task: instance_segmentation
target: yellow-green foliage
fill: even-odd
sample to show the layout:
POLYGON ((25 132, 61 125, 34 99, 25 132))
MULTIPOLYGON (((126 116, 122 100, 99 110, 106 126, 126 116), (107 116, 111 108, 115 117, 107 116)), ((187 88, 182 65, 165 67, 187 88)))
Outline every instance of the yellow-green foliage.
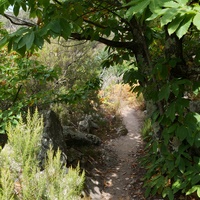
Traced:
POLYGON ((152 119, 148 118, 144 121, 143 126, 141 132, 141 133, 143 137, 143 139, 145 139, 149 138, 150 134, 151 136, 152 129, 152 125, 151 120, 152 119))
POLYGON ((28 200, 70 200, 78 200, 83 187, 85 174, 82 171, 81 176, 79 166, 75 169, 70 168, 68 169, 61 164, 61 151, 53 152, 51 146, 47 154, 47 159, 45 163, 45 167, 43 171, 40 170, 38 166, 37 156, 40 149, 40 143, 43 126, 43 119, 39 117, 37 110, 32 118, 28 112, 27 116, 25 124, 21 118, 19 123, 15 128, 8 124, 7 130, 9 139, 8 143, 0 153, 0 200, 13 200, 17 199, 28 200))
POLYGON ((34 165, 38 162, 37 161, 36 156, 39 151, 40 147, 41 134, 43 130, 43 119, 39 117, 37 110, 36 109, 35 113, 31 119, 30 112, 28 112, 26 119, 26 123, 23 122, 22 117, 20 119, 19 123, 14 127, 9 124, 7 128, 7 132, 9 141, 9 145, 12 147, 13 155, 17 162, 21 163, 23 167, 26 163, 27 165, 27 160, 30 162, 34 162, 29 164, 34 165))

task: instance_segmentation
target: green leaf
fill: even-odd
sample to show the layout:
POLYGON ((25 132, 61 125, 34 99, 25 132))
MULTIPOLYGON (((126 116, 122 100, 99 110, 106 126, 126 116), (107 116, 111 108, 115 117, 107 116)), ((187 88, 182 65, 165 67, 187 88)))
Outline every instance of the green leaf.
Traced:
POLYGON ((200 146, 200 133, 197 133, 195 139, 195 147, 199 148, 200 146))
POLYGON ((187 137, 188 133, 187 127, 183 126, 178 126, 176 131, 176 135, 180 140, 181 141, 182 141, 187 137))
POLYGON ((165 188, 162 193, 163 198, 164 197, 168 196, 169 200, 174 200, 174 196, 171 188, 165 188))
POLYGON ((149 195, 151 191, 151 188, 149 186, 145 191, 145 197, 147 198, 149 195))
POLYGON ((152 147, 153 152, 156 153, 157 153, 158 149, 158 145, 157 142, 153 142, 152 147))
POLYGON ((17 47, 19 49, 26 45, 26 43, 29 38, 29 33, 27 33, 22 37, 21 35, 19 42, 15 41, 15 42, 17 45, 17 46, 15 50, 17 50, 17 47), (18 43, 19 44, 17 44, 17 43, 18 43))
POLYGON ((15 0, 8 0, 8 1, 12 6, 14 4, 15 0))
POLYGON ((151 0, 145 0, 141 1, 135 5, 129 8, 126 14, 127 17, 130 17, 137 13, 142 12, 143 12, 144 9, 149 5, 150 1, 151 0))
MULTIPOLYGON (((200 81, 195 81, 193 82, 193 93, 197 96, 200 93, 200 81)), ((200 54, 199 54, 199 57, 200 57, 200 54)), ((200 61, 200 58, 199 58, 199 61, 200 61)), ((200 52, 199 52, 200 53, 200 52)))
POLYGON ((165 184, 165 180, 164 176, 160 176, 156 181, 156 186, 159 187, 157 186, 161 187, 165 184))
POLYGON ((12 37, 14 36, 18 36, 22 37, 28 30, 28 28, 26 27, 22 27, 20 28, 15 32, 9 35, 12 37))
POLYGON ((29 50, 32 46, 34 41, 35 35, 33 31, 31 31, 31 34, 30 32, 28 39, 27 37, 26 46, 26 50, 29 50))
POLYGON ((167 84, 163 86, 159 92, 158 96, 159 98, 159 100, 161 100, 165 99, 167 101, 169 97, 170 93, 170 86, 171 85, 167 84))
POLYGON ((176 0, 181 6, 185 6, 189 1, 190 0, 176 0))
POLYGON ((41 28, 38 32, 38 34, 42 37, 46 35, 50 30, 50 25, 49 24, 41 28))
POLYGON ((23 46, 23 47, 19 49, 14 49, 13 47, 13 50, 17 51, 19 53, 23 56, 25 54, 26 50, 26 46, 23 46))
POLYGON ((9 6, 8 1, 6 0, 1 0, 0 3, 0 12, 2 15, 9 6))
POLYGON ((195 145, 194 144, 195 139, 194 138, 193 136, 189 136, 185 139, 187 139, 187 141, 190 145, 191 146, 195 145))
POLYGON ((189 105, 189 99, 182 98, 178 98, 180 99, 177 99, 176 104, 176 110, 178 114, 182 115, 184 112, 186 107, 187 108, 189 105))
POLYGON ((44 5, 44 7, 47 7, 49 5, 50 1, 48 0, 40 0, 40 3, 44 5))
POLYGON ((173 133, 177 128, 178 124, 176 123, 174 124, 167 129, 167 133, 173 133))
POLYGON ((26 12, 27 11, 27 7, 25 2, 21 2, 21 6, 24 11, 26 12))
POLYGON ((128 3, 123 6, 132 6, 139 3, 140 2, 142 1, 140 0, 133 0, 128 3))
POLYGON ((179 39, 183 37, 187 32, 191 24, 193 19, 193 15, 186 15, 186 16, 182 22, 181 23, 179 27, 176 32, 176 34, 179 38, 179 39))
POLYGON ((0 41, 0 48, 1 48, 8 42, 8 38, 6 37, 5 37, 1 40, 0 41))
POLYGON ((198 123, 199 121, 200 123, 200 114, 196 113, 194 113, 194 116, 198 123))
POLYGON ((170 138, 170 134, 166 133, 165 132, 165 135, 163 131, 164 144, 167 145, 169 144, 170 138))
POLYGON ((176 97, 178 97, 179 91, 179 86, 178 85, 174 83, 174 84, 171 85, 171 89, 173 93, 176 97))
POLYGON ((200 185, 196 185, 194 186, 186 192, 186 195, 188 195, 192 194, 196 191, 198 191, 196 190, 200 188, 200 185))
POLYGON ((42 37, 38 36, 35 35, 35 39, 34 42, 36 46, 40 49, 42 49, 44 43, 44 39, 42 37))
POLYGON ((12 48, 13 44, 13 43, 12 39, 11 39, 8 44, 8 52, 10 52, 12 48))
POLYGON ((185 126, 186 125, 191 131, 196 131, 197 125, 198 124, 196 119, 195 118, 195 113, 188 113, 185 117, 183 122, 185 126))
POLYGON ((171 8, 173 9, 167 9, 165 13, 161 18, 161 26, 163 26, 167 24, 172 21, 175 17, 177 15, 178 11, 176 8, 171 8))
POLYGON ((153 13, 157 12, 157 9, 160 10, 160 2, 159 4, 160 0, 151 0, 150 6, 149 7, 151 12, 153 13))
POLYGON ((173 1, 167 1, 169 2, 165 2, 163 5, 164 7, 173 8, 178 8, 180 5, 177 3, 173 1))
POLYGON ((195 185, 200 182, 200 174, 197 174, 197 175, 193 177, 191 182, 193 186, 194 185, 195 185))
POLYGON ((175 102, 172 102, 169 106, 166 111, 166 116, 170 118, 172 122, 175 120, 175 112, 176 114, 175 106, 175 102))
POLYGON ((61 31, 60 20, 53 20, 55 21, 51 21, 49 24, 49 26, 52 32, 53 31, 55 33, 60 34, 61 31))
POLYGON ((197 196, 200 197, 200 188, 198 188, 197 191, 197 196))
POLYGON ((60 20, 61 31, 61 35, 62 33, 63 38, 67 40, 69 37, 71 33, 71 27, 68 21, 63 18, 60 20))
POLYGON ((19 3, 16 2, 13 9, 13 12, 15 16, 18 16, 20 8, 20 7, 19 3))
POLYGON ((181 173, 184 173, 185 171, 185 162, 183 158, 180 158, 180 162, 178 166, 181 173))
POLYGON ((182 21, 183 21, 184 17, 184 15, 180 15, 176 16, 176 17, 168 26, 168 31, 169 35, 173 34, 178 28, 182 21))
POLYGON ((172 186, 172 189, 178 191, 180 188, 182 184, 182 181, 179 179, 175 181, 172 186))

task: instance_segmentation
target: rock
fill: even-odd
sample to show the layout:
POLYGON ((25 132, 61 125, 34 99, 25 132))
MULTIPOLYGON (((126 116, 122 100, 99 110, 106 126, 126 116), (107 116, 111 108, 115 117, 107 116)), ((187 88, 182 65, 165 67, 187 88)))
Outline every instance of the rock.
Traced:
POLYGON ((67 162, 66 157, 67 159, 66 153, 67 147, 64 138, 63 133, 63 129, 61 125, 60 121, 56 114, 51 110, 44 114, 44 128, 42 137, 41 142, 41 150, 38 156, 39 161, 40 163, 40 167, 44 166, 45 158, 46 158, 46 154, 51 144, 53 150, 57 151, 58 149, 62 151, 62 153, 61 160, 63 164, 67 164, 67 162))
POLYGON ((98 129, 99 127, 94 121, 91 115, 86 115, 84 119, 85 120, 80 121, 78 124, 78 130, 81 132, 91 133, 92 129, 98 129))
POLYGON ((122 136, 124 136, 128 134, 128 131, 124 125, 120 126, 119 128, 117 128, 116 132, 117 130, 117 135, 122 136))
POLYGON ((77 166, 78 162, 78 161, 82 161, 82 159, 84 155, 84 154, 79 151, 76 150, 72 148, 68 149, 67 160, 68 158, 68 164, 71 165, 77 166))
POLYGON ((65 139, 67 143, 67 144, 76 145, 100 145, 101 143, 101 139, 98 137, 92 134, 85 133, 81 133, 83 132, 73 130, 67 126, 63 126, 63 134, 65 139))
POLYGON ((190 110, 190 111, 200 113, 200 101, 191 101, 189 106, 190 110))

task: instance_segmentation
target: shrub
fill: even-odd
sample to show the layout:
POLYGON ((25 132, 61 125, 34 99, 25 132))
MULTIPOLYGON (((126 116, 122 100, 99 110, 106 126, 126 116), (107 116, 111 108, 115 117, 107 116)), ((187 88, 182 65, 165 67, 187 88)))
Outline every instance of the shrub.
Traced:
POLYGON ((31 118, 29 111, 27 115, 26 123, 24 123, 21 116, 19 122, 14 128, 10 123, 7 127, 8 139, 8 143, 0 153, 0 199, 4 200, 17 199, 22 199, 26 200, 39 199, 53 200, 78 199, 83 187, 85 173, 83 171, 80 176, 80 169, 78 165, 76 169, 69 168, 68 169, 60 163, 61 151, 53 152, 51 147, 47 154, 44 170, 42 172, 39 168, 37 157, 38 153, 40 150, 40 142, 43 129, 43 119, 39 116, 36 110, 34 114, 31 118))

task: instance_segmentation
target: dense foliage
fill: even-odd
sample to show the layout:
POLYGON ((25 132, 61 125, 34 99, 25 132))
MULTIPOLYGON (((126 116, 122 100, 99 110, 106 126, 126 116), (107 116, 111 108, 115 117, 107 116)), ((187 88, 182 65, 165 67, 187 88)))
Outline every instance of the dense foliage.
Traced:
MULTIPOLYGON (((1 49, 0 68, 0 133, 5 133, 5 124, 10 121, 13 125, 16 124, 19 118, 19 112, 24 113, 28 108, 33 111, 36 107, 39 109, 45 109, 56 103, 61 107, 63 112, 65 111, 64 106, 77 103, 77 101, 85 101, 89 95, 95 99, 96 91, 99 87, 100 81, 98 78, 98 61, 91 57, 95 53, 88 50, 90 44, 84 44, 80 45, 71 43, 65 44, 63 41, 62 44, 55 44, 51 46, 51 51, 49 50, 49 46, 45 44, 45 48, 41 51, 37 53, 27 53, 23 57, 14 51, 8 52, 6 47, 1 49), (62 46, 68 45, 68 48, 62 46), (85 53, 81 53, 83 49, 85 53)), ((8 34, 5 29, 1 28, 1 38, 6 37, 8 34)), ((85 103, 79 105, 85 105, 89 106, 89 102, 85 103)))
POLYGON ((99 77, 101 70, 100 64, 101 60, 101 55, 97 52, 97 48, 101 52, 103 48, 98 47, 97 43, 93 42, 78 42, 70 40, 71 41, 57 40, 52 40, 52 44, 45 43, 45 44, 42 50, 38 51, 37 55, 38 55, 37 59, 46 66, 48 66, 51 68, 56 66, 60 69, 59 77, 54 83, 53 90, 59 94, 59 98, 55 99, 54 104, 52 104, 52 108, 58 113, 63 125, 67 125, 69 120, 75 124, 81 118, 86 114, 91 114, 94 110, 94 102, 98 103, 98 90, 100 86, 100 81, 99 77), (71 98, 65 99, 67 93, 71 94, 71 98), (70 93, 67 91, 71 91, 70 93))
POLYGON ((148 150, 148 154, 145 160, 145 166, 147 166, 147 174, 145 178, 146 196, 153 195, 157 192, 161 193, 163 197, 168 196, 169 199, 173 199, 175 194, 180 192, 188 195, 195 192, 200 198, 200 162, 199 158, 200 136, 200 116, 196 111, 191 112, 189 106, 191 101, 195 99, 199 92, 199 70, 200 54, 199 50, 200 8, 199 1, 187 0, 106 0, 103 1, 77 0, 43 0, 39 1, 23 0, 1 0, 0 9, 0 13, 15 24, 24 25, 13 33, 5 36, 1 41, 1 46, 8 44, 8 50, 14 49, 22 55, 27 51, 31 52, 35 49, 42 48, 44 41, 50 42, 50 38, 57 38, 61 37, 67 40, 71 38, 78 40, 94 40, 106 44, 110 54, 107 60, 103 64, 107 66, 121 63, 125 60, 132 60, 136 67, 128 71, 124 76, 124 81, 132 85, 134 91, 142 92, 145 99, 153 108, 149 114, 153 125, 150 141, 147 146, 148 150), (21 9, 30 13, 29 18, 33 20, 19 20, 17 17, 21 9), (9 6, 12 6, 14 15, 5 13, 9 6), (139 82, 140 86, 134 87, 134 84, 139 82), (151 160, 147 159, 151 156, 151 160))

